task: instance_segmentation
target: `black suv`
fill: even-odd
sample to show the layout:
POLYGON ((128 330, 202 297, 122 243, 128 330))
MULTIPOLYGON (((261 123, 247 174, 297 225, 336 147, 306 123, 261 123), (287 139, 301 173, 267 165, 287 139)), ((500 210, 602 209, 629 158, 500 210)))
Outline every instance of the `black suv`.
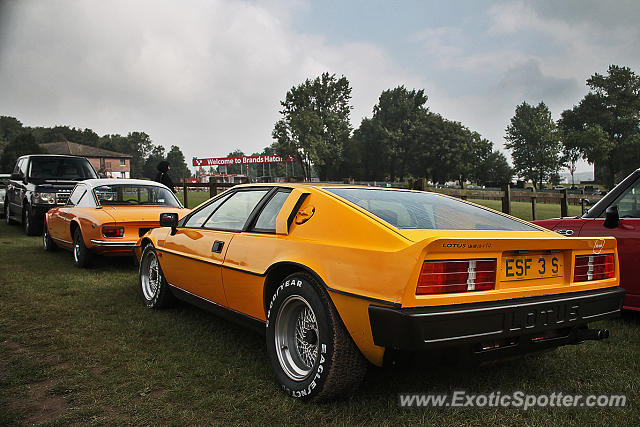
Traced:
POLYGON ((86 158, 77 156, 57 155, 27 155, 19 158, 8 182, 4 206, 5 216, 7 223, 21 222, 27 235, 36 235, 42 232, 45 212, 54 206, 66 204, 71 191, 78 181, 97 177, 96 171, 86 158))

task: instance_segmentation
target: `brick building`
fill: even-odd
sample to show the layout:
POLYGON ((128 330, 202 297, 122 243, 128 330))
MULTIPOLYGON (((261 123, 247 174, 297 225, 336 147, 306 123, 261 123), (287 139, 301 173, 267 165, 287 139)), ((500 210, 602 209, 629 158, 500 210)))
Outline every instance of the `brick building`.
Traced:
POLYGON ((82 156, 88 159, 99 175, 103 175, 110 178, 130 178, 131 164, 131 155, 110 151, 95 147, 65 141, 63 142, 55 142, 38 144, 50 154, 73 155, 82 156))

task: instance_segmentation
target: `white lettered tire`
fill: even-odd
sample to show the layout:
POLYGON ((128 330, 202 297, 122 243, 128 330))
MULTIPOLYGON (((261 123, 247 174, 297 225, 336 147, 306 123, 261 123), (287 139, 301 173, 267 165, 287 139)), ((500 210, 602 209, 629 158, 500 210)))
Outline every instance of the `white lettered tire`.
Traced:
POLYGON ((269 301, 267 317, 267 351, 277 382, 288 395, 301 399, 319 401, 330 400, 347 394, 358 388, 366 372, 367 363, 348 333, 331 301, 326 293, 312 276, 306 273, 299 272, 291 275, 283 280, 269 301))
POLYGON ((144 248, 140 259, 139 270, 139 279, 140 291, 146 307, 152 309, 160 309, 172 306, 175 302, 175 298, 172 293, 162 271, 155 248, 152 244, 147 244, 144 248))

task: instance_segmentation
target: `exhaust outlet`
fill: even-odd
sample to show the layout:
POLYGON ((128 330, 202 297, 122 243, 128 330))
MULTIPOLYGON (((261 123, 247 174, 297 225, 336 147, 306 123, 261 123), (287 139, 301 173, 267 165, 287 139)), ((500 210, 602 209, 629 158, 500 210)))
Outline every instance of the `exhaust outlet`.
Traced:
POLYGON ((585 328, 583 329, 579 329, 575 331, 575 340, 579 342, 583 341, 592 340, 599 341, 610 337, 610 333, 608 329, 591 329, 585 328))

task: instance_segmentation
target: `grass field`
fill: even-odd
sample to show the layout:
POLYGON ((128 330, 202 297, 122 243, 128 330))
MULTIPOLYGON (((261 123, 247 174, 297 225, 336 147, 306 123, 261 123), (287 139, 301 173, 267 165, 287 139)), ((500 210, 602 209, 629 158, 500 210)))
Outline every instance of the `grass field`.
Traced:
POLYGON ((640 418, 640 316, 629 314, 623 318, 594 324, 611 330, 611 339, 564 347, 550 353, 481 366, 443 366, 419 361, 403 368, 370 368, 362 386, 349 400, 322 404, 304 404, 283 395, 272 380, 262 336, 186 304, 164 311, 147 311, 138 293, 136 268, 130 259, 101 258, 89 271, 73 268, 70 252, 44 253, 40 238, 24 236, 18 227, 0 223, 0 425, 46 425, 93 424, 101 425, 322 424, 550 425, 637 425, 640 418), (537 393, 561 392, 584 395, 606 393, 626 394, 626 408, 541 408, 524 411, 516 409, 399 409, 399 392, 449 392, 457 389, 475 393, 495 391, 537 393))

